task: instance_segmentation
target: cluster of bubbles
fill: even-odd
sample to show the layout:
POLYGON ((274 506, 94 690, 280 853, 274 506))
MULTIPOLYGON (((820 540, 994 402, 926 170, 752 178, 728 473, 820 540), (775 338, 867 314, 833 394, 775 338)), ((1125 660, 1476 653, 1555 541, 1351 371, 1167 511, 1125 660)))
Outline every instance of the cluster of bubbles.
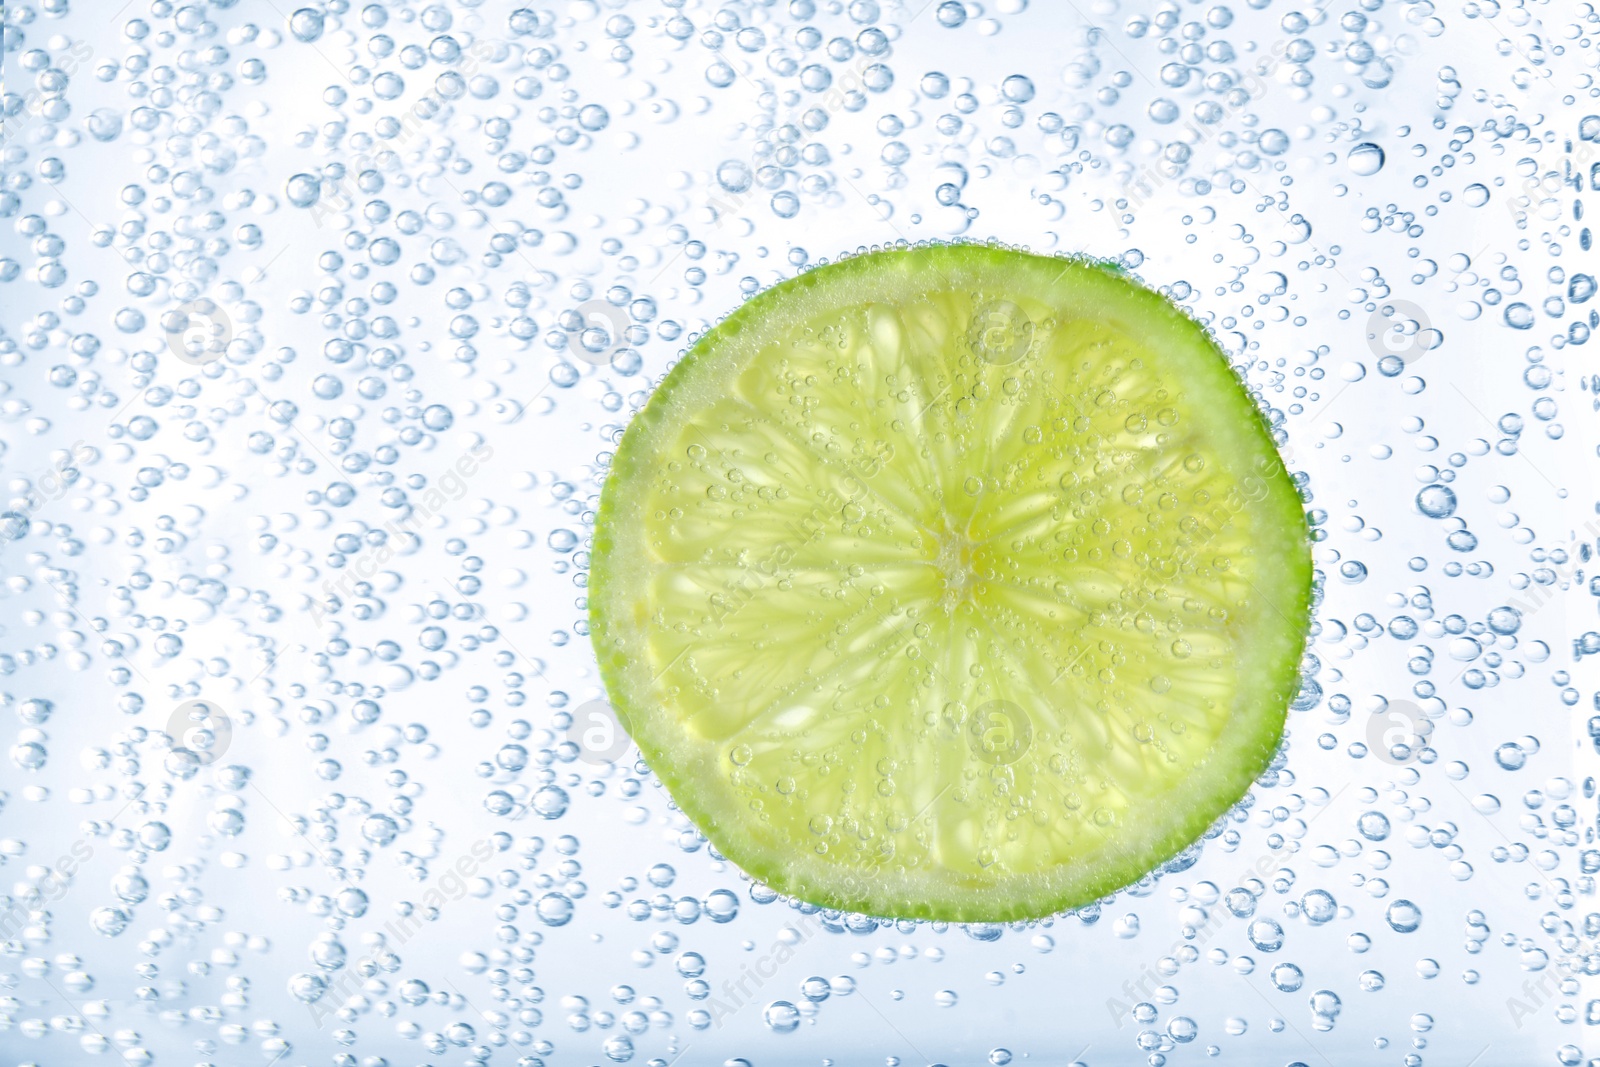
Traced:
POLYGON ((1587 491, 1563 472, 1600 383, 1577 359, 1600 324, 1587 212, 1600 203, 1600 86, 1591 70, 1600 18, 1582 4, 1541 16, 1490 1, 1354 0, 1342 5, 1097 0, 1084 18, 1038 0, 678 0, 557 4, 324 0, 288 11, 224 0, 143 0, 117 11, 61 0, 6 4, 0 244, 1 704, 11 723, 0 848, 0 1046, 45 1063, 109 1051, 130 1063, 229 1062, 251 1044, 267 1063, 385 1064, 427 1055, 468 1063, 671 1062, 691 1048, 770 1062, 814 1035, 816 1054, 913 1063, 923 1047, 981 1032, 990 1064, 1093 1046, 1158 1067, 1181 1046, 1311 1060, 1319 1032, 1354 1029, 1407 1064, 1466 1061, 1500 1033, 1536 1034, 1542 1062, 1581 1063, 1579 1027, 1600 1019, 1579 982, 1600 972, 1594 781, 1571 767, 1567 731, 1600 752, 1600 708, 1585 678, 1600 632, 1564 637, 1565 606, 1588 596, 1597 528, 1551 518, 1587 491), (740 298, 860 244, 993 236, 1042 251, 1090 251, 1144 275, 1211 329, 1258 400, 1304 495, 1319 568, 1319 603, 1285 754, 1197 849, 1108 900, 1036 924, 948 926, 819 912, 740 876, 669 801, 604 699, 585 640, 590 531, 615 442, 673 359, 740 298), (1044 1024, 991 1026, 998 985, 1044 1024), (1071 976, 1089 1023, 1063 1038, 1058 1007, 1071 976), (1216 967, 1256 994, 1215 1000, 1216 967))

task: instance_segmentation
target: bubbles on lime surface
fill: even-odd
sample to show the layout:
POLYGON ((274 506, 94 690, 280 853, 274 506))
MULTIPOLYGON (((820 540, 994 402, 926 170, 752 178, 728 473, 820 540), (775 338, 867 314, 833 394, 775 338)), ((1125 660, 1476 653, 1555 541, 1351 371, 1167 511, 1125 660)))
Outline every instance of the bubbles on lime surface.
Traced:
MULTIPOLYGON (((979 1018, 991 970, 1020 1005, 1032 986, 1150 1005, 1151 1021, 1096 1032, 1145 1058, 1193 1040, 1264 1060, 1305 1025, 1300 1001, 1267 1008, 1240 984, 1212 1012, 1187 1005, 1276 941, 1271 983, 1303 966, 1313 1018, 1355 1031, 1365 990, 1419 1037, 1512 1025, 1497 967, 1462 968, 1456 926, 1474 908, 1473 944, 1516 931, 1517 979, 1554 975, 1578 958, 1540 918, 1581 924, 1588 810, 1567 743, 1589 744, 1595 640, 1556 625, 1593 571, 1592 490, 1564 472, 1594 392, 1580 370, 1591 338, 1594 115, 1560 11, 1499 57, 1441 11, 1290 13, 1238 4, 1182 12, 1134 3, 1094 30, 1036 3, 839 4, 739 7, 353 5, 156 7, 102 18, 18 4, 18 79, 1 194, 7 495, 0 521, 7 598, 0 706, 11 713, 6 937, 17 939, 15 1026, 52 1062, 116 1045, 132 1063, 245 1040, 340 1044, 352 1058, 479 1054, 643 1062, 693 1042, 692 1011, 757 1064, 773 1042, 818 1038, 840 1057, 857 1049, 840 1004, 857 987, 907 1032, 979 1018), (619 432, 687 342, 748 293, 859 245, 962 235, 1115 256, 1203 316, 1292 448, 1325 581, 1286 762, 1207 838, 1196 862, 1106 903, 1036 929, 959 932, 807 913, 744 884, 626 751, 588 762, 579 710, 603 698, 586 658, 588 535, 619 432), (1420 361, 1366 346, 1365 324, 1404 298, 1424 308, 1445 338, 1420 361), (1412 703, 1432 729, 1398 765, 1365 735, 1374 697, 1412 703), (233 729, 225 752, 165 732, 173 707, 219 701, 233 729), (224 312, 187 362, 170 347, 166 315, 186 306, 224 312), (1412 981, 1430 992, 1484 992, 1492 1013, 1449 995, 1412 1012, 1412 981), (1093 981, 1053 968, 1099 936, 1093 981), (817 1023, 785 1037, 765 1016, 779 1002, 817 1023), (187 1019, 181 1032, 135 1021, 150 1001, 187 1019), (592 300, 617 310, 600 328, 563 317, 592 300), (1177 988, 1182 1009, 1116 987, 1177 988)), ((1588 1010, 1555 981, 1518 1023, 1559 1060, 1561 1012, 1588 1010)), ((983 1034, 991 1063, 1060 1051, 1023 1033, 983 1034)), ((1000 318, 991 364, 1002 368, 1024 332, 1000 318)), ((1153 627, 1190 607, 1163 603, 1129 616, 1153 627)), ((997 789, 1016 763, 972 758, 997 789)), ((1181 503, 1201 523, 1227 505, 1181 503)))

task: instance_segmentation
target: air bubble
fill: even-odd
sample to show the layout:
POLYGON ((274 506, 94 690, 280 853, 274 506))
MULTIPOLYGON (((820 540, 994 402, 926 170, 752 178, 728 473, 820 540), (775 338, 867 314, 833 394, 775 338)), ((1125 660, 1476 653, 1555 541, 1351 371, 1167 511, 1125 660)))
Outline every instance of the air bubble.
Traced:
POLYGON ((1365 177, 1375 175, 1383 169, 1385 162, 1385 151, 1375 143, 1364 142, 1351 148, 1348 152, 1346 158, 1347 165, 1353 173, 1365 177))

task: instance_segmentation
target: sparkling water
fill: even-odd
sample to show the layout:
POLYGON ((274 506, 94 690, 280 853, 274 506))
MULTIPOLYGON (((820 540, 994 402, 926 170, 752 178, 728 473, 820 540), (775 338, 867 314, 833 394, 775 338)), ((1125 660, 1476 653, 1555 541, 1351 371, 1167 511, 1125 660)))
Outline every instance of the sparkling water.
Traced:
POLYGON ((0 313, 3 623, 0 692, 9 719, 0 831, 0 1062, 172 1064, 1119 1064, 1583 1064, 1599 1043, 1595 814, 1599 381, 1587 343, 1600 322, 1588 212, 1600 207, 1600 18, 1591 4, 1484 0, 1296 2, 841 0, 391 4, 23 0, 6 4, 0 313), (817 912, 741 876, 673 806, 606 706, 586 637, 587 550, 599 491, 621 429, 683 347, 751 292, 861 248, 955 238, 1115 259, 1207 323, 1267 412, 1307 501, 1322 589, 1284 755, 1196 854, 1102 902, 1037 924, 951 927, 817 912))

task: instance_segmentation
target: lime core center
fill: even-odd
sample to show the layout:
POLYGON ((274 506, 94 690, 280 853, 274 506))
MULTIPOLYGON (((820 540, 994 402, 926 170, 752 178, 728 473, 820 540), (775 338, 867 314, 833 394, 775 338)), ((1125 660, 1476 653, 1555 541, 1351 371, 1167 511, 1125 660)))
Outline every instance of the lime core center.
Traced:
POLYGON ((936 555, 932 563, 939 572, 943 588, 939 603, 946 614, 952 613, 965 602, 975 602, 976 587, 980 581, 977 556, 984 542, 972 538, 965 530, 955 529, 949 516, 945 516, 945 530, 935 538, 936 555))

